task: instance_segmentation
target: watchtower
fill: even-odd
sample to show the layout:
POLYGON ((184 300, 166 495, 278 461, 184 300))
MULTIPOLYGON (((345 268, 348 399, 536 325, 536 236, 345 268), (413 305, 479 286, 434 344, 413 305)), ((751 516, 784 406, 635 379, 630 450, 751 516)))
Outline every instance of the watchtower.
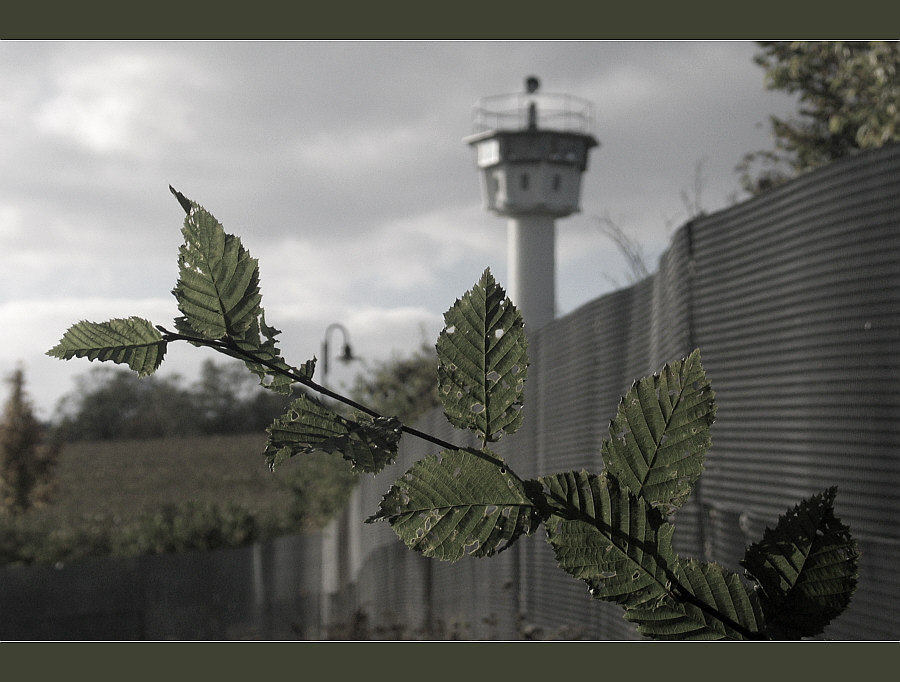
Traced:
POLYGON ((482 196, 487 209, 508 219, 508 295, 521 312, 529 329, 539 328, 555 318, 555 220, 580 211, 581 178, 588 165, 588 151, 599 144, 590 132, 593 125, 593 108, 590 102, 568 95, 539 92, 540 82, 531 75, 525 82, 525 92, 483 98, 475 104, 473 118, 473 133, 463 140, 475 149, 476 165, 481 171, 482 196))

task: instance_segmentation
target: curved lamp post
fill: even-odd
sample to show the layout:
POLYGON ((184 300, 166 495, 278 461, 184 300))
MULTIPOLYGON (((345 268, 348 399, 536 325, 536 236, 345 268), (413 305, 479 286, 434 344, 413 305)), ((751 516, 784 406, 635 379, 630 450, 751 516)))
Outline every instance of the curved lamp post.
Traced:
POLYGON ((354 356, 349 341, 349 335, 345 327, 339 323, 332 323, 327 327, 322 344, 322 369, 323 385, 327 385, 327 378, 329 367, 329 338, 332 332, 336 330, 341 332, 343 339, 341 354, 336 358, 345 364, 355 360, 361 360, 361 358, 354 356))

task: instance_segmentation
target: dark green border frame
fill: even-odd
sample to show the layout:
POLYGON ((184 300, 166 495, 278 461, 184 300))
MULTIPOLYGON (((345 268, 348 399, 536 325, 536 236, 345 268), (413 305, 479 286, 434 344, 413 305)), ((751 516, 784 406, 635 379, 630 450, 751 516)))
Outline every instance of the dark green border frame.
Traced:
POLYGON ((402 0, 337 0, 327 3, 290 3, 265 0, 250 3, 170 2, 129 3, 89 0, 79 3, 57 0, 53 2, 6 3, 0 11, 0 39, 66 39, 303 40, 475 40, 714 39, 897 39, 897 35, 882 35, 897 26, 886 18, 892 12, 882 1, 864 0, 853 3, 851 11, 834 12, 820 2, 797 0, 790 3, 759 0, 748 4, 690 0, 681 3, 659 0, 619 3, 584 0, 561 0, 542 4, 505 0, 443 2, 402 0))

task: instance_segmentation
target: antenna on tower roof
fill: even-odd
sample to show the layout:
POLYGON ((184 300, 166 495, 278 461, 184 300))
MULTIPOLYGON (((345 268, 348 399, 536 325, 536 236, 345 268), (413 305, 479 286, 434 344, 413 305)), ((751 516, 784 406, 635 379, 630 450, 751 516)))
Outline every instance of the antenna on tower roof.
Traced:
MULTIPOLYGON (((528 117, 527 126, 529 130, 537 130, 537 105, 535 101, 530 101, 528 104, 528 117)), ((537 77, 533 76, 527 76, 525 83, 527 93, 532 94, 538 90, 540 83, 537 77)))

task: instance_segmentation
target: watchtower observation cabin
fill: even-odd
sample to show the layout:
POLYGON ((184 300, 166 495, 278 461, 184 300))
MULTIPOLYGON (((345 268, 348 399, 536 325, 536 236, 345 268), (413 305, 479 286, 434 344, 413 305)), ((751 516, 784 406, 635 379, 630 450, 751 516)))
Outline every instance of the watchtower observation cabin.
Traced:
POLYGON ((528 329, 537 329, 555 318, 555 220, 580 211, 581 179, 588 166, 588 151, 599 144, 591 132, 593 125, 593 107, 591 103, 570 95, 538 92, 540 83, 536 77, 527 77, 524 92, 483 98, 476 103, 473 114, 473 133, 463 140, 475 149, 476 165, 480 170, 483 201, 486 209, 507 218, 508 242, 508 295, 522 313, 528 329))

